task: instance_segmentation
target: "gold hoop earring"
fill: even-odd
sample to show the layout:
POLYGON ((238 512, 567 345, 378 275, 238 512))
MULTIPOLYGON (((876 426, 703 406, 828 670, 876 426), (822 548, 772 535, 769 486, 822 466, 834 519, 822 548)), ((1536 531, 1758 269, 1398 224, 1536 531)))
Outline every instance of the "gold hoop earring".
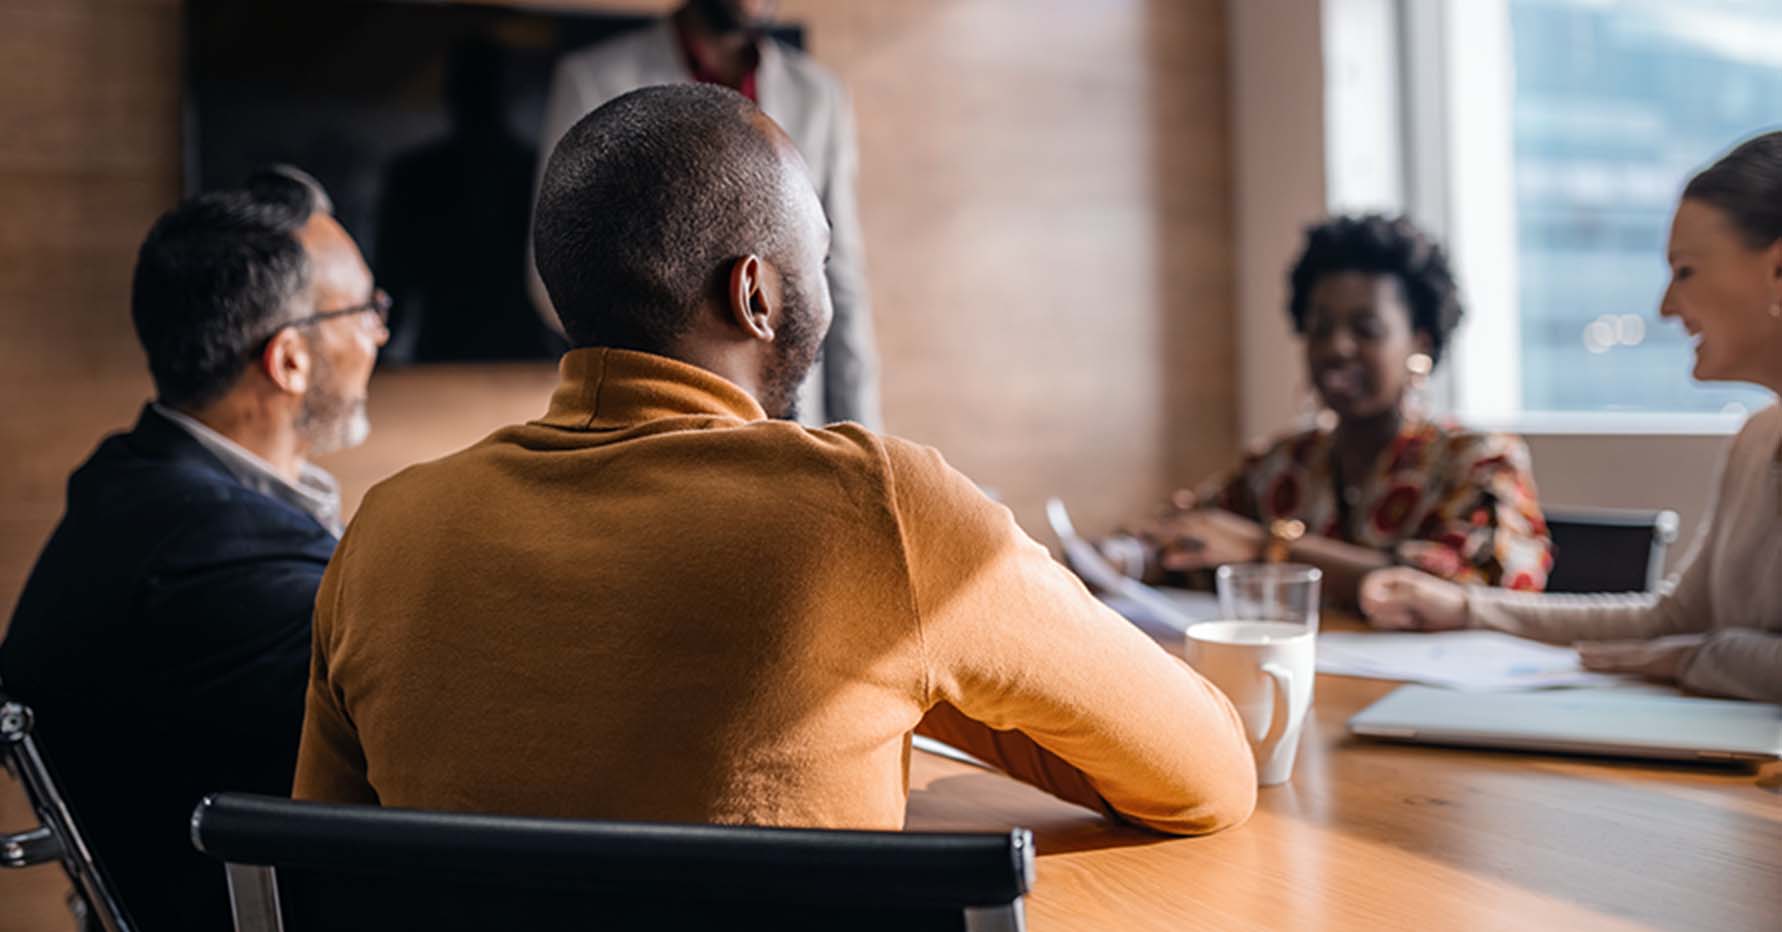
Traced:
POLYGON ((1433 369, 1433 359, 1428 353, 1416 352, 1407 357, 1405 365, 1409 376, 1408 384, 1401 400, 1400 413, 1406 420, 1414 422, 1426 419, 1429 411, 1429 402, 1427 388, 1430 374, 1433 369))

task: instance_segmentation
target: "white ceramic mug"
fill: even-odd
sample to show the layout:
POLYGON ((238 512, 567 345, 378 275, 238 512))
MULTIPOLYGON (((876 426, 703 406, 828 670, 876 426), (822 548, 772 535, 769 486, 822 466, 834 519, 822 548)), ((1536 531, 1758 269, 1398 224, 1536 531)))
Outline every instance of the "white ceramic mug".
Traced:
POLYGON ((1286 782, 1291 774, 1299 739, 1311 701, 1315 664, 1315 632, 1302 625, 1279 622, 1243 621, 1212 621, 1193 625, 1186 630, 1185 654, 1190 666, 1225 693, 1241 716, 1255 756, 1260 785, 1267 786, 1286 782))

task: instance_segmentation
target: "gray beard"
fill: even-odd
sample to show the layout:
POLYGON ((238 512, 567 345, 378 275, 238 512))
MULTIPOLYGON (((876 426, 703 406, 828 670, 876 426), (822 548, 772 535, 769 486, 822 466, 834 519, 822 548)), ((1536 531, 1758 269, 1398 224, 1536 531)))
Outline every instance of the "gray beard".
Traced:
POLYGON ((305 397, 297 422, 296 428, 311 454, 321 455, 359 446, 369 437, 370 423, 364 400, 349 402, 336 398, 317 398, 317 393, 313 391, 305 397))
POLYGON ((294 427, 312 455, 330 453, 358 446, 369 437, 370 423, 364 398, 350 399, 337 388, 335 370, 316 342, 312 340, 307 344, 316 363, 313 385, 303 397, 294 427))
POLYGON ((368 438, 371 426, 364 402, 360 402, 353 405, 350 413, 346 417, 335 422, 325 436, 319 437, 312 441, 311 450, 318 454, 326 454, 356 447, 364 443, 368 438))

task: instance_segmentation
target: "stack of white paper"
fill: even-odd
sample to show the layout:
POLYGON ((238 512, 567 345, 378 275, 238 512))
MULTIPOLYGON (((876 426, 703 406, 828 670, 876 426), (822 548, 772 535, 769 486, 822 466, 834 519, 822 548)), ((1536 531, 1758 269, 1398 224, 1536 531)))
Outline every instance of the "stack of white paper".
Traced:
POLYGON ((1061 500, 1052 497, 1047 503, 1048 519, 1061 544, 1069 566, 1116 611, 1154 635, 1180 634, 1189 624, 1217 617, 1217 600, 1209 594, 1175 591, 1169 595, 1124 575, 1107 562, 1090 542, 1078 535, 1061 500))
POLYGON ((1317 646, 1318 673, 1404 681, 1472 691, 1503 691, 1578 686, 1609 686, 1623 681, 1620 677, 1583 671, 1574 649, 1535 642, 1492 631, 1469 630, 1426 633, 1321 632, 1317 646))

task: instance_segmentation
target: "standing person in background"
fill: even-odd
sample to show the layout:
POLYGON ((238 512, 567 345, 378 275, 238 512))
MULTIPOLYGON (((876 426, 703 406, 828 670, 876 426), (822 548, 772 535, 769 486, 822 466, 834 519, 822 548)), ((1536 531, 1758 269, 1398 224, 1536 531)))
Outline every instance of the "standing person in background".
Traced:
MULTIPOLYGON (((743 94, 786 130, 808 165, 834 235, 825 275, 834 302, 834 321, 818 362, 801 388, 800 420, 810 426, 850 420, 876 430, 881 427, 877 362, 855 191, 857 153, 852 108, 840 80, 810 58, 766 35, 778 0, 690 0, 671 16, 650 26, 569 55, 557 64, 540 139, 539 177, 555 144, 580 118, 612 98, 643 86, 696 82, 718 84, 743 94)), ((531 261, 527 267, 534 303, 553 328, 559 325, 531 261)))
POLYGON ((202 193, 161 216, 140 248, 130 308, 157 392, 131 431, 107 437, 68 482, 66 511, 34 567, 0 648, 0 683, 37 712, 36 733, 87 839, 135 921, 145 930, 227 930, 232 926, 223 874, 189 841, 192 808, 207 792, 238 791, 283 795, 290 792, 301 724, 316 591, 341 529, 339 486, 308 457, 356 445, 369 434, 365 395, 389 310, 353 240, 332 217, 328 198, 306 174, 283 168, 257 174, 244 189, 202 193))
POLYGON ((1455 581, 1528 590, 1542 590, 1552 558, 1525 444, 1517 437, 1464 430, 1429 418, 1415 400, 1418 385, 1439 363, 1462 313, 1457 287, 1443 250, 1404 218, 1337 217, 1309 228, 1304 249, 1292 269, 1288 313, 1304 344, 1307 375, 1325 411, 1313 427, 1278 438, 1229 474, 1174 497, 1165 516, 1131 536, 1104 542, 1104 549, 1131 573, 1153 578, 1273 557, 1314 565, 1324 572, 1326 592, 1338 605, 1353 605, 1361 578, 1373 570, 1401 563, 1455 581))
MULTIPOLYGON (((1430 631, 1478 626, 1554 643, 1577 643, 1585 668, 1638 674, 1705 693, 1782 703, 1782 537, 1776 533, 1782 514, 1782 411, 1773 405, 1751 416, 1733 442, 1716 489, 1716 503, 1682 570, 1655 595, 1522 596, 1460 585, 1401 568, 1374 574, 1363 585, 1362 606, 1376 627, 1430 631)), ((1743 144, 1688 182, 1674 216, 1667 254, 1673 277, 1660 302, 1660 316, 1677 319, 1696 340, 1694 374, 1698 380, 1744 382, 1782 393, 1782 133, 1766 133, 1743 144)))

